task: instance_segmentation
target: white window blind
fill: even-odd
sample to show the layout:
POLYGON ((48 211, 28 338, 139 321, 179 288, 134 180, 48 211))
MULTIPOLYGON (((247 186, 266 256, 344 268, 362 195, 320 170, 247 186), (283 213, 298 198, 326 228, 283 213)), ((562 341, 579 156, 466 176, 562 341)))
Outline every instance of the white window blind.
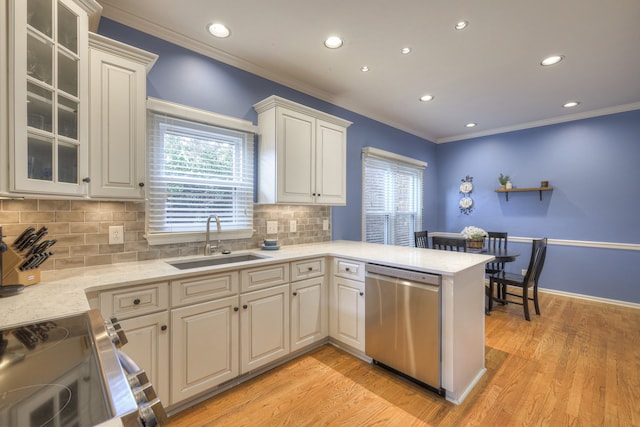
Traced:
MULTIPOLYGON (((199 110, 197 115, 189 114, 194 110, 187 107, 182 108, 171 108, 148 109, 147 126, 148 149, 147 154, 147 238, 151 244, 182 242, 203 240, 208 215, 217 214, 221 222, 222 235, 213 238, 233 238, 250 237, 253 232, 254 159, 253 134, 242 130, 232 130, 206 123, 207 114, 199 110)), ((161 101, 156 101, 150 105, 157 105, 161 101)), ((212 123, 216 116, 212 115, 212 123)), ((215 232, 215 224, 211 231, 215 232)))
POLYGON ((414 232, 422 230, 422 216, 423 172, 427 163, 392 153, 372 148, 364 148, 363 153, 363 237, 366 242, 406 246, 414 246, 414 232))

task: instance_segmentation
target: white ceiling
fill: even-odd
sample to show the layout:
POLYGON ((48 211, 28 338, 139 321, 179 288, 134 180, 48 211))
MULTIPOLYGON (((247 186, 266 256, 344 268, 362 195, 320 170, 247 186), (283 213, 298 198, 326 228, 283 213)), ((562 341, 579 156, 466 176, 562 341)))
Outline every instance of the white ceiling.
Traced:
POLYGON ((434 142, 444 142, 640 108, 640 0, 435 0, 322 0, 98 0, 105 7, 102 16, 164 39, 434 142), (213 21, 224 23, 233 32, 229 38, 217 39, 208 34, 206 26, 213 21), (325 49, 323 42, 328 35, 338 35, 344 39, 344 46, 336 50, 325 49), (565 55, 565 60, 549 68, 538 65, 542 59, 553 54, 565 55), (466 30, 456 31, 453 25, 460 20, 470 21, 466 30), (581 101, 578 107, 566 110, 562 105, 569 100, 581 101), (418 97, 428 93, 436 97, 432 102, 420 103, 418 97), (402 55, 399 50, 407 45, 413 49, 409 55, 402 55), (464 125, 469 122, 479 123, 477 127, 468 130, 464 125), (366 74, 359 70, 364 64, 371 69, 366 74))

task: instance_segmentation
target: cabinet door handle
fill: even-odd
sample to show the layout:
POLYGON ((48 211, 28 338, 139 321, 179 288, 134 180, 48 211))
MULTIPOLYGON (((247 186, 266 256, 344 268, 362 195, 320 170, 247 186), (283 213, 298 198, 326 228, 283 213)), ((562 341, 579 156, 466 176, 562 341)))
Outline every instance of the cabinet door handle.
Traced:
POLYGON ((166 326, 168 325, 162 325, 160 329, 162 330, 160 331, 166 331, 168 327, 166 326))
POLYGON ((145 183, 143 182, 139 182, 138 185, 140 188, 144 187, 145 185, 145 183))
POLYGON ((134 305, 139 305, 141 302, 142 301, 138 298, 137 298, 133 300, 134 305))
POLYGON ((232 309, 236 312, 239 311, 239 307, 235 307, 232 309))
POLYGON ((248 307, 249 306, 245 304, 241 307, 243 307, 243 309, 247 309, 248 307))
POLYGON ((362 292, 359 292, 359 295, 362 296, 364 295, 364 292, 360 291, 362 292))
POLYGON ((293 292, 293 296, 297 296, 297 292, 293 292))
POLYGON ((82 179, 82 182, 86 183, 90 183, 91 181, 90 177, 86 177, 82 179))

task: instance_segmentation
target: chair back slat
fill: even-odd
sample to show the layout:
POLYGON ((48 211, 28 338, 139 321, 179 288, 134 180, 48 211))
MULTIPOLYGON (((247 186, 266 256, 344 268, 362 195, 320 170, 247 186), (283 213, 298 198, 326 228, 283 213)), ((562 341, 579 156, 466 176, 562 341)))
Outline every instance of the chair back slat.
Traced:
POLYGON ((424 230, 425 231, 419 231, 414 233, 414 237, 415 245, 416 248, 429 248, 428 237, 428 231, 424 230))
POLYGON ((467 239, 462 238, 448 237, 432 236, 432 249, 455 251, 460 252, 467 252, 467 239))

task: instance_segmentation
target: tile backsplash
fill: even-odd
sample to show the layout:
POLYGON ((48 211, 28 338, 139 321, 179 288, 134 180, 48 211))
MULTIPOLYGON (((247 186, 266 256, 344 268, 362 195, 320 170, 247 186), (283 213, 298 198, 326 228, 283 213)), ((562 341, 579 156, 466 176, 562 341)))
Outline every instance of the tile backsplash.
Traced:
MULTIPOLYGON (((10 245, 25 228, 31 226, 37 229, 45 225, 49 232, 45 239, 56 239, 57 243, 50 249, 55 255, 41 266, 41 270, 53 270, 163 258, 202 254, 203 242, 171 244, 150 246, 144 237, 145 223, 145 204, 132 202, 83 201, 35 199, 31 200, 0 200, 0 223, 5 242, 10 245), (124 225, 124 244, 108 245, 108 228, 114 225, 124 225)), ((323 231, 323 220, 330 220, 331 207, 325 206, 262 205, 257 203, 254 207, 254 235, 248 239, 223 240, 221 244, 222 249, 238 250, 259 248, 266 236, 266 220, 278 220, 277 240, 283 245, 318 242, 331 240, 331 231, 323 231), (288 233, 290 221, 295 219, 298 226, 295 233, 288 233)))

